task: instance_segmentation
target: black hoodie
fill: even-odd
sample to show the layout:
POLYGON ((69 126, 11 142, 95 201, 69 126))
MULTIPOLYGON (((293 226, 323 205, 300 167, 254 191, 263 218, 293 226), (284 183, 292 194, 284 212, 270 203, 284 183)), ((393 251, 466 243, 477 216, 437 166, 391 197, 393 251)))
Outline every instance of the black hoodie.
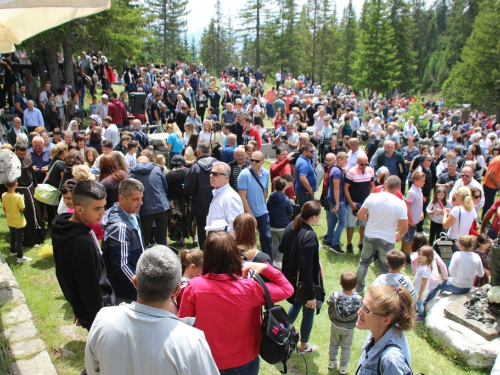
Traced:
POLYGON ((61 215, 54 220, 51 233, 56 270, 56 275, 63 294, 70 304, 74 313, 84 328, 89 329, 101 307, 114 305, 115 298, 113 290, 107 279, 106 268, 99 248, 96 242, 98 238, 93 238, 91 234, 91 228, 86 225, 70 221, 71 213, 61 215))

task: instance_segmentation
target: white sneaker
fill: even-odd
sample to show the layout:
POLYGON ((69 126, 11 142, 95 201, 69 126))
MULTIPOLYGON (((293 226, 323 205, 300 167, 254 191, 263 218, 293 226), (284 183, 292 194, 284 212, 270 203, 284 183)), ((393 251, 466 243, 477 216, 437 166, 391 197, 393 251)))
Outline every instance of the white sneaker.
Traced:
POLYGON ((193 239, 193 244, 197 244, 198 242, 198 237, 196 234, 193 239))
POLYGON ((329 360, 328 369, 334 369, 338 366, 338 362, 337 359, 331 359, 329 360))
POLYGON ((22 257, 24 258, 19 258, 17 259, 17 263, 21 263, 28 262, 32 260, 33 259, 25 256, 22 257))
POLYGON ((15 257, 16 256, 17 258, 17 253, 10 252, 9 255, 9 257, 15 257))
POLYGON ((298 349, 299 353, 305 354, 309 354, 315 352, 317 350, 317 346, 316 345, 312 345, 309 343, 308 342, 306 348, 302 349, 299 345, 298 349))
POLYGON ((347 367, 340 366, 339 369, 339 374, 344 375, 347 373, 347 367))
POLYGON ((429 234, 424 231, 421 232, 424 236, 429 237, 429 234))
POLYGON ((273 264, 273 268, 274 267, 281 270, 282 268, 282 262, 274 260, 272 266, 273 264))

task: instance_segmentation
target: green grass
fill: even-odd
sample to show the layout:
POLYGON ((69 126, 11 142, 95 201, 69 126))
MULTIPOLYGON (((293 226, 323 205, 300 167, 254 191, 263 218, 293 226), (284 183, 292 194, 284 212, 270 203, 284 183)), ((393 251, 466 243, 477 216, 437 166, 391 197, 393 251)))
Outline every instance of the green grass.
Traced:
MULTIPOLYGON (((84 367, 84 350, 87 333, 83 328, 75 327, 73 323, 73 315, 70 307, 63 296, 55 276, 54 261, 52 257, 44 258, 38 255, 42 247, 25 249, 26 255, 33 258, 32 262, 18 265, 12 257, 7 260, 24 293, 35 324, 47 346, 48 351, 59 374, 64 375, 78 375, 84 367), (74 354, 70 357, 61 354, 61 348, 69 351, 74 354)), ((435 374, 486 374, 490 372, 470 369, 453 354, 438 345, 431 339, 422 324, 407 334, 412 357, 412 366, 414 373, 435 374)), ((325 305, 320 314, 316 315, 310 341, 318 347, 318 352, 306 357, 308 366, 309 374, 338 374, 337 370, 328 371, 330 323, 325 305)), ((324 271, 327 296, 340 288, 339 281, 341 273, 348 270, 356 271, 360 253, 342 256, 331 253, 322 249, 320 253, 320 260, 324 271)), ((367 331, 355 330, 348 373, 354 374, 367 331)), ((6 258, 9 252, 8 231, 3 210, 0 210, 0 250, 6 258)), ((304 360, 299 356, 294 354, 289 362, 289 374, 305 374, 304 360)), ((281 365, 270 365, 262 361, 260 375, 278 375, 282 369, 281 365)), ((378 264, 374 263, 370 268, 367 277, 367 286, 378 276, 378 264)), ((314 228, 319 238, 326 233, 326 220, 323 216, 318 226, 314 228)), ((358 234, 355 230, 353 245, 358 243, 358 234)), ((403 271, 412 278, 410 266, 403 271)), ((300 328, 301 314, 294 325, 300 328)), ((345 232, 342 238, 342 246, 346 244, 345 232)), ((90 104, 90 99, 87 95, 85 108, 90 104)), ((269 169, 271 163, 267 160, 264 167, 269 169)), ((5 343, 0 340, 0 349, 5 348, 5 343)), ((49 236, 45 244, 51 245, 49 236)), ((194 247, 188 241, 187 247, 194 247)), ((282 305, 288 308, 286 300, 282 305)))

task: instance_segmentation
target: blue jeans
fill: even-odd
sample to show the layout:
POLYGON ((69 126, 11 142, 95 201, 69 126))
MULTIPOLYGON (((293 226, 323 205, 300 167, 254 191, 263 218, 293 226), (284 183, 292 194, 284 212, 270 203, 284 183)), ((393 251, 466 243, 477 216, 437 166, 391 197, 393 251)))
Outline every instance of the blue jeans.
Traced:
POLYGON ((465 294, 469 292, 471 288, 460 288, 453 285, 452 285, 447 279, 445 283, 442 282, 434 289, 430 291, 425 301, 425 303, 426 303, 432 300, 436 295, 439 292, 445 291, 446 292, 450 292, 454 294, 465 294))
POLYGON ((494 204, 495 200, 495 196, 498 191, 497 189, 492 189, 485 185, 483 185, 483 187, 485 202, 483 208, 481 220, 482 218, 483 220, 486 213, 491 207, 494 204))
POLYGON ((390 269, 386 262, 388 252, 394 249, 396 244, 390 243, 382 239, 376 238, 370 238, 365 236, 364 238, 363 247, 357 271, 358 285, 355 291, 359 294, 363 293, 365 286, 365 280, 368 268, 373 261, 376 252, 378 251, 380 274, 385 274, 389 273, 390 269))
MULTIPOLYGON (((335 246, 340 244, 340 239, 343 231, 346 226, 347 222, 347 211, 346 206, 344 201, 339 204, 339 208, 337 212, 331 214, 330 219, 328 223, 327 242, 335 246)), ((331 203, 329 207, 332 207, 331 203)))
POLYGON ((270 222, 268 213, 256 218, 257 222, 257 229, 259 233, 260 239, 261 251, 267 254, 272 258, 272 244, 270 230, 270 222))
POLYGON ((84 106, 84 104, 86 89, 85 84, 82 89, 80 91, 79 102, 79 106, 82 107, 84 106))
POLYGON ((313 200, 313 197, 307 194, 305 193, 307 192, 297 192, 296 190, 297 202, 301 207, 307 202, 313 200))
POLYGON ((223 375, 257 375, 259 371, 260 359, 259 355, 255 359, 248 363, 242 366, 238 367, 221 370, 219 370, 220 374, 223 375))
POLYGON ((292 324, 296 319, 303 308, 303 315, 300 330, 300 341, 304 343, 308 342, 310 334, 312 330, 313 322, 316 311, 317 310, 305 307, 304 304, 292 304, 289 309, 288 314, 292 321, 292 324))

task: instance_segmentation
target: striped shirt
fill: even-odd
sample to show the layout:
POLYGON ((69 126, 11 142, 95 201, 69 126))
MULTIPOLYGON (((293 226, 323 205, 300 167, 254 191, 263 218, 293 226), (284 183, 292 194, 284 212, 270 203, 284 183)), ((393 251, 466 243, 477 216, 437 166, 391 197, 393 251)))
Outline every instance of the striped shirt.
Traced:
POLYGON ((345 183, 349 185, 349 191, 352 201, 358 203, 363 202, 368 196, 370 194, 371 182, 374 181, 374 170, 370 167, 366 167, 365 171, 362 171, 358 166, 352 167, 354 168, 349 169, 345 177, 345 183))

